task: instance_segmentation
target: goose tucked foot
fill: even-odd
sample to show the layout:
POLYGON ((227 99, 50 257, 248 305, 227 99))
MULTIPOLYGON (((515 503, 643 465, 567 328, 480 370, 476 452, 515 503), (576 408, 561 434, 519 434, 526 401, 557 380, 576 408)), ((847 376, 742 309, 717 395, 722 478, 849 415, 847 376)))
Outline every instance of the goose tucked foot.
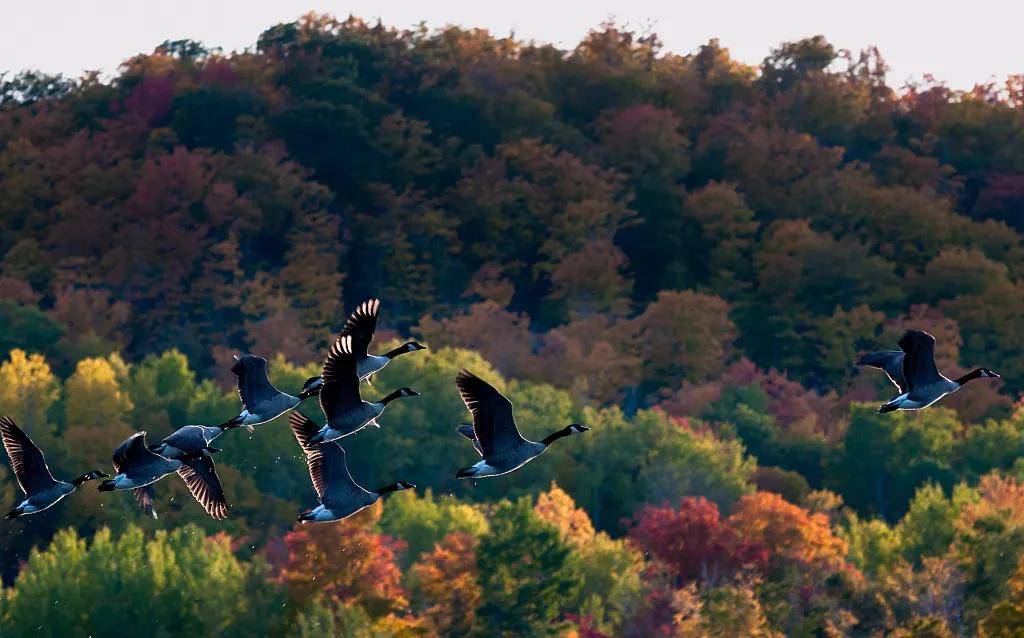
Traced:
POLYGON ((883 414, 895 411, 899 409, 898 405, 894 403, 882 404, 877 410, 877 413, 883 414))

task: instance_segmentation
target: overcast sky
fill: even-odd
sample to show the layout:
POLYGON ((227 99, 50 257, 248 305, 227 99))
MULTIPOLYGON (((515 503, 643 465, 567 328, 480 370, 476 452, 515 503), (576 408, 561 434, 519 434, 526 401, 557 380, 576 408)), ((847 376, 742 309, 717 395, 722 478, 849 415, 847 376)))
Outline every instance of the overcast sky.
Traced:
POLYGON ((956 88, 969 88, 975 83, 1024 73, 1024 3, 1019 0, 862 0, 842 3, 819 0, 701 0, 588 0, 424 1, 394 0, 328 2, 307 0, 0 0, 0 72, 30 68, 76 76, 88 68, 113 73, 121 61, 139 52, 149 52, 163 40, 189 38, 230 51, 251 46, 265 27, 297 17, 310 10, 344 16, 350 13, 367 18, 380 18, 388 25, 406 29, 424 20, 431 28, 450 24, 487 28, 498 36, 513 32, 519 37, 571 47, 589 30, 610 17, 622 24, 656 31, 670 51, 688 53, 714 36, 739 60, 757 64, 777 43, 821 33, 838 47, 856 50, 876 44, 892 68, 889 82, 899 85, 928 73, 956 88))

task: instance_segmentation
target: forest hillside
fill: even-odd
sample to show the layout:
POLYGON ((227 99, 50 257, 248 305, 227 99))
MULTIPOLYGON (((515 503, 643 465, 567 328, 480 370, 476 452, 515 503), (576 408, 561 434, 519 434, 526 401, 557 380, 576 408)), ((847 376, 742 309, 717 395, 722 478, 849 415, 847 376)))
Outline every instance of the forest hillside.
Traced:
MULTIPOLYGON (((174 477, 157 484, 158 521, 147 519, 129 496, 86 491, 37 516, 2 525, 0 633, 136 635, 467 636, 1005 636, 1024 629, 1024 414, 1018 403, 1024 381, 1024 78, 954 92, 938 82, 890 87, 879 51, 841 52, 820 36, 778 45, 756 67, 737 62, 714 40, 685 55, 664 51, 656 37, 602 24, 571 50, 460 28, 404 30, 313 14, 266 30, 251 51, 226 54, 185 39, 125 61, 115 78, 61 78, 30 72, 0 77, 0 413, 14 417, 65 475, 109 465, 113 447, 136 429, 156 440, 185 423, 217 424, 238 413, 231 358, 246 351, 268 357, 274 384, 293 391, 316 373, 334 333, 363 299, 382 298, 376 352, 409 336, 430 347, 391 364, 364 393, 374 396, 408 385, 423 395, 390 408, 376 428, 345 440, 352 474, 367 485, 403 477, 419 486, 336 526, 295 526, 295 515, 315 501, 302 455, 283 419, 225 438, 218 465, 232 508, 227 522, 210 521, 174 477), (476 453, 453 429, 468 418, 452 379, 465 366, 507 392, 528 437, 577 421, 593 430, 512 475, 473 483, 452 478, 476 453), (921 413, 875 414, 876 405, 897 393, 882 373, 854 365, 865 350, 892 349, 908 327, 936 335, 938 367, 951 378, 979 365, 1000 372, 921 413)), ((16 503, 17 485, 3 464, 0 503, 16 503)))

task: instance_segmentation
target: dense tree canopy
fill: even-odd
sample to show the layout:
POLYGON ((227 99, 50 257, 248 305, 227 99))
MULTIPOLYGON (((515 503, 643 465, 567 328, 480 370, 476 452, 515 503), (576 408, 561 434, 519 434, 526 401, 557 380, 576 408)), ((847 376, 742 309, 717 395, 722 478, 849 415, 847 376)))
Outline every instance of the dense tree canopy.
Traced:
MULTIPOLYGON (((375 351, 384 352, 409 335, 431 348, 395 362, 364 387, 367 398, 407 385, 423 396, 393 404, 376 428, 345 440, 352 474, 369 488, 401 478, 419 485, 336 526, 294 526, 295 514, 314 501, 306 465, 283 419, 223 437, 217 465, 233 509, 223 524, 207 518, 173 475, 156 485, 160 521, 143 518, 129 496, 85 489, 41 514, 3 526, 0 634, 22 635, 66 625, 96 636, 114 631, 357 636, 892 636, 1015 635, 1023 626, 1024 416, 1016 399, 1024 389, 1024 91, 1020 77, 956 92, 936 82, 892 88, 878 50, 840 51, 820 36, 779 44, 758 66, 739 63, 715 40, 686 55, 665 51, 657 37, 603 24, 570 50, 459 27, 405 30, 312 14, 265 30, 252 50, 228 54, 185 39, 127 60, 114 78, 62 78, 31 72, 0 78, 0 413, 12 416, 45 450, 50 468, 63 479, 109 465, 111 450, 130 431, 147 430, 152 441, 187 423, 216 424, 238 413, 228 362, 241 351, 267 356, 273 383, 292 393, 318 371, 323 350, 354 305, 373 295, 384 299, 375 351), (472 483, 452 478, 477 453, 452 430, 468 417, 451 379, 465 366, 512 398, 523 434, 535 439, 575 421, 593 429, 511 475, 472 483), (983 364, 1001 373, 921 413, 874 414, 874 403, 894 390, 881 374, 852 364, 865 350, 888 349, 912 326, 936 335, 938 367, 951 377, 983 364)), ((18 489, 4 466, 0 498, 13 503, 18 489)))

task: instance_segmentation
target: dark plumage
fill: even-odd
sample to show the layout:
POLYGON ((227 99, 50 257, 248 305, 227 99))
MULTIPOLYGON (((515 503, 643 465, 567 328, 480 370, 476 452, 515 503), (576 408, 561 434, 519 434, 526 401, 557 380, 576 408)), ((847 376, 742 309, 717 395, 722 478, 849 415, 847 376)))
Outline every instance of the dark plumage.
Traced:
POLYGON ((338 335, 348 335, 352 337, 352 349, 356 367, 358 380, 363 380, 384 368, 392 359, 403 354, 427 348, 415 341, 409 341, 394 349, 381 355, 372 355, 367 352, 376 328, 380 306, 380 300, 375 298, 362 302, 350 316, 338 335))
POLYGON ((938 371, 934 358, 935 338, 924 331, 912 330, 906 332, 898 343, 901 351, 886 351, 866 353, 859 358, 858 364, 882 369, 899 390, 900 394, 878 408, 883 413, 899 410, 913 410, 928 407, 947 395, 958 390, 966 383, 978 378, 1000 378, 998 374, 986 368, 978 368, 955 380, 948 379, 938 371))
POLYGON ((109 476, 103 472, 95 470, 86 473, 70 482, 56 480, 52 475, 45 461, 43 453, 9 416, 0 417, 0 435, 13 472, 18 483, 26 498, 8 512, 4 517, 7 521, 20 516, 36 513, 47 509, 74 491, 84 482, 109 476))
POLYGON ((243 408, 242 413, 217 427, 228 428, 241 426, 252 427, 272 420, 297 406, 305 399, 316 394, 320 390, 321 380, 315 377, 307 380, 297 397, 280 391, 270 382, 267 370, 267 360, 262 357, 248 354, 238 358, 231 370, 237 377, 237 390, 243 408))
POLYGON ((529 441, 521 435, 515 422, 512 403, 489 384, 466 370, 461 370, 456 377, 456 383, 463 401, 473 417, 472 431, 464 424, 456 430, 471 441, 483 459, 471 467, 460 469, 455 478, 473 478, 502 475, 515 470, 540 455, 557 439, 589 430, 586 425, 572 424, 547 436, 540 442, 529 441))
POLYGON ((388 403, 397 398, 418 396, 417 392, 409 388, 400 388, 376 402, 366 402, 361 397, 353 346, 354 341, 351 335, 341 334, 335 341, 324 362, 322 372, 323 383, 319 396, 320 405, 328 421, 311 439, 314 444, 338 439, 353 434, 369 424, 377 425, 376 420, 384 411, 388 403))
POLYGON ((299 522, 330 522, 348 517, 376 502, 384 493, 415 488, 413 484, 403 481, 394 482, 375 491, 365 490, 354 481, 347 467, 345 450, 335 441, 317 444, 311 442, 318 432, 317 425, 300 412, 296 411, 289 415, 289 424, 297 441, 305 454, 312 483, 321 504, 297 517, 299 522))

